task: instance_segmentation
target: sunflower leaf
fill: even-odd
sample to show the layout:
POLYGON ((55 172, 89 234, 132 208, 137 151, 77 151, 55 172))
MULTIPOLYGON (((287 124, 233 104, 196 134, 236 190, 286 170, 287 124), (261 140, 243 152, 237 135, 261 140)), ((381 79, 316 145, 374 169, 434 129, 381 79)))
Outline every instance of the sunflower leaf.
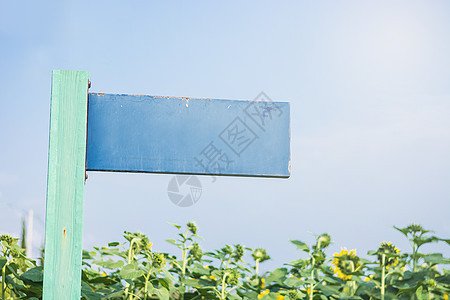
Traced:
POLYGON ((425 262, 426 262, 430 264, 450 264, 450 259, 443 257, 444 256, 440 253, 431 253, 433 254, 429 254, 424 257, 425 262))
POLYGON ((408 234, 410 231, 408 227, 403 228, 399 228, 395 226, 393 226, 393 228, 399 231, 407 237, 408 237, 408 234))
POLYGON ((294 244, 295 246, 296 244, 297 249, 301 250, 308 253, 310 252, 310 250, 306 243, 296 240, 290 240, 290 242, 294 244))

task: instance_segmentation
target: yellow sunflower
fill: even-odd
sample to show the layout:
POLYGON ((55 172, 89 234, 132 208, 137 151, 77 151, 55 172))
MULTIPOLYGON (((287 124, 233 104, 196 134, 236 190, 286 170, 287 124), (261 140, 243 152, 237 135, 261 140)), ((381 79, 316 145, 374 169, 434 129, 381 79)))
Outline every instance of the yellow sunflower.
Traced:
MULTIPOLYGON (((400 253, 400 250, 393 245, 389 242, 383 242, 377 251, 377 252, 378 259, 381 267, 382 263, 382 255, 385 254, 391 255, 395 255, 400 253)), ((391 266, 395 266, 397 265, 399 261, 398 261, 397 257, 389 256, 385 255, 385 266, 387 267, 391 266)))
POLYGON ((256 297, 259 299, 263 299, 261 298, 270 293, 270 291, 271 290, 267 289, 263 291, 256 297))
MULTIPOLYGON (((309 295, 311 291, 310 287, 306 287, 306 288, 301 289, 301 291, 307 294, 308 295, 309 295)), ((314 289, 313 288, 313 293, 315 293, 318 291, 314 289)))
POLYGON ((333 270, 337 275, 340 278, 344 280, 349 280, 353 277, 351 274, 357 270, 360 266, 360 260, 358 256, 356 256, 356 250, 352 250, 348 251, 346 248, 342 248, 340 253, 335 253, 332 263, 334 266, 333 270))
POLYGON ((265 279, 263 278, 262 277, 260 286, 262 289, 265 288, 265 279))

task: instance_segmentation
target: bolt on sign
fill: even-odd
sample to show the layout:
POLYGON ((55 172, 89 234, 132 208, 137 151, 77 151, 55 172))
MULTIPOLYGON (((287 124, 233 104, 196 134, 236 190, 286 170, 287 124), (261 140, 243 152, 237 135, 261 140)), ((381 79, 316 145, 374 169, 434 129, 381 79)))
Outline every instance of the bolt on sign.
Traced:
POLYGON ((83 212, 86 171, 136 172, 157 173, 288 178, 290 174, 290 107, 288 102, 273 102, 262 92, 255 101, 241 101, 210 99, 95 93, 89 93, 89 72, 54 70, 52 77, 52 85, 45 244, 44 299, 80 299, 82 251, 83 212))

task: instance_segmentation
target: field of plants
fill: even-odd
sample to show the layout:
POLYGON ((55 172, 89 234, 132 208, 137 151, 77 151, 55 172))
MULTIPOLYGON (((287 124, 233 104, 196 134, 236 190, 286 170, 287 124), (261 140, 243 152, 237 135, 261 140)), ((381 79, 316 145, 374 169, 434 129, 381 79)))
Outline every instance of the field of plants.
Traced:
MULTIPOLYGON (((450 270, 445 268, 450 261, 440 253, 421 253, 420 249, 424 244, 437 242, 446 247, 450 244, 450 240, 437 237, 433 232, 415 224, 402 228, 393 227, 409 239, 411 250, 404 252, 398 250, 394 243, 382 242, 379 248, 368 252, 369 260, 357 256, 356 251, 343 248, 339 253, 327 254, 327 248, 333 241, 327 233, 316 236, 315 244, 311 245, 292 239, 292 246, 299 250, 299 259, 287 263, 272 271, 260 272, 260 265, 271 258, 265 249, 253 249, 238 245, 226 245, 222 249, 207 251, 200 247, 201 238, 195 223, 188 223, 185 227, 173 224, 179 232, 175 239, 168 239, 168 247, 178 247, 178 256, 153 252, 151 240, 141 233, 124 232, 124 242, 111 242, 106 246, 83 252, 83 264, 81 294, 83 299, 165 299, 183 300, 204 299, 260 299, 264 300, 319 299, 447 299, 450 292, 450 270)), ((1 250, 0 262, 1 274, 1 299, 42 299, 43 259, 37 262, 26 257, 18 239, 3 234, 0 238, 1 250)))

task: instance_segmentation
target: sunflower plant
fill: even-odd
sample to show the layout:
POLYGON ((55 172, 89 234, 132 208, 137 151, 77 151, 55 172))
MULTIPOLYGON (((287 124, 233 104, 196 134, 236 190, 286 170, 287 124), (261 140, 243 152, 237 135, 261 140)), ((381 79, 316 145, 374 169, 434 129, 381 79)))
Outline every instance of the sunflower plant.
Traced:
POLYGON ((25 249, 21 248, 18 243, 18 239, 14 238, 9 235, 0 235, 0 265, 2 282, 1 280, 1 293, 2 299, 12 299, 16 296, 25 297, 32 297, 40 294, 42 291, 40 284, 42 281, 42 268, 40 267, 32 269, 36 267, 36 263, 34 260, 30 259, 25 256, 25 249), (39 282, 36 283, 29 279, 34 279, 39 282))
POLYGON ((414 273, 417 269, 418 265, 420 259, 423 259, 424 263, 429 263, 425 258, 427 256, 419 252, 420 247, 426 244, 433 243, 441 241, 446 243, 450 246, 450 239, 444 239, 430 234, 435 232, 434 231, 425 229, 419 224, 414 224, 414 223, 410 225, 403 228, 399 228, 394 226, 394 228, 403 234, 409 241, 412 248, 412 252, 409 256, 409 264, 412 265, 412 270, 414 273))
POLYGON ((400 278, 403 274, 405 263, 403 259, 405 256, 401 254, 398 248, 390 242, 382 242, 378 249, 375 251, 369 251, 368 254, 376 257, 376 261, 370 264, 373 266, 367 270, 374 274, 366 275, 365 281, 368 282, 366 288, 372 287, 371 295, 379 294, 380 299, 385 299, 386 295, 390 298, 394 297, 397 291, 397 290, 391 287, 391 284, 400 278), (391 279, 388 281, 388 277, 391 279))
POLYGON ((82 292, 82 296, 87 299, 105 298, 108 299, 125 299, 129 300, 138 299, 153 299, 155 298, 169 300, 170 294, 176 292, 173 283, 175 279, 165 268, 167 258, 167 254, 152 251, 152 245, 149 241, 148 237, 140 233, 133 233, 125 231, 124 233, 125 243, 112 242, 108 244, 108 247, 93 247, 97 251, 83 252, 83 261, 86 268, 83 269, 82 277, 83 281, 82 292))
POLYGON ((343 284, 340 292, 349 297, 357 295, 357 289, 361 282, 361 278, 363 267, 365 267, 365 261, 356 255, 356 249, 350 250, 346 248, 342 248, 340 252, 335 254, 332 260, 333 270, 337 277, 343 281, 343 284))
MULTIPOLYGON (((120 299, 124 300, 151 299, 176 300, 273 300, 380 299, 447 299, 450 292, 450 271, 445 268, 450 262, 442 253, 425 254, 418 251, 421 246, 429 242, 448 242, 448 240, 436 237, 419 225, 411 225, 402 229, 412 244, 412 253, 402 252, 392 242, 382 242, 377 249, 368 252, 370 260, 358 256, 356 250, 344 248, 333 255, 328 255, 327 250, 332 240, 328 234, 317 235, 312 246, 297 240, 290 241, 301 251, 301 257, 273 270, 261 272, 260 264, 271 259, 266 249, 245 247, 240 244, 228 245, 216 250, 204 251, 201 246, 196 223, 190 222, 184 226, 173 224, 178 231, 177 239, 168 239, 169 244, 175 245, 179 253, 172 255, 155 251, 148 237, 141 233, 123 232, 123 242, 112 242, 103 247, 96 247, 91 251, 83 251, 83 261, 81 295, 83 300, 120 299)), ((2 300, 19 299, 40 300, 42 296, 43 268, 26 256, 17 239, 2 234, 0 238, 0 260, 2 287, 2 300)))
POLYGON ((325 264, 326 260, 326 255, 325 250, 331 243, 331 237, 326 233, 316 236, 316 243, 310 247, 304 242, 297 240, 290 240, 296 247, 307 255, 307 259, 299 259, 292 261, 287 265, 293 268, 289 271, 289 275, 281 280, 278 280, 278 294, 288 299, 306 298, 312 300, 315 295, 329 295, 337 291, 336 290, 326 285, 325 277, 331 273, 329 267, 325 264))

